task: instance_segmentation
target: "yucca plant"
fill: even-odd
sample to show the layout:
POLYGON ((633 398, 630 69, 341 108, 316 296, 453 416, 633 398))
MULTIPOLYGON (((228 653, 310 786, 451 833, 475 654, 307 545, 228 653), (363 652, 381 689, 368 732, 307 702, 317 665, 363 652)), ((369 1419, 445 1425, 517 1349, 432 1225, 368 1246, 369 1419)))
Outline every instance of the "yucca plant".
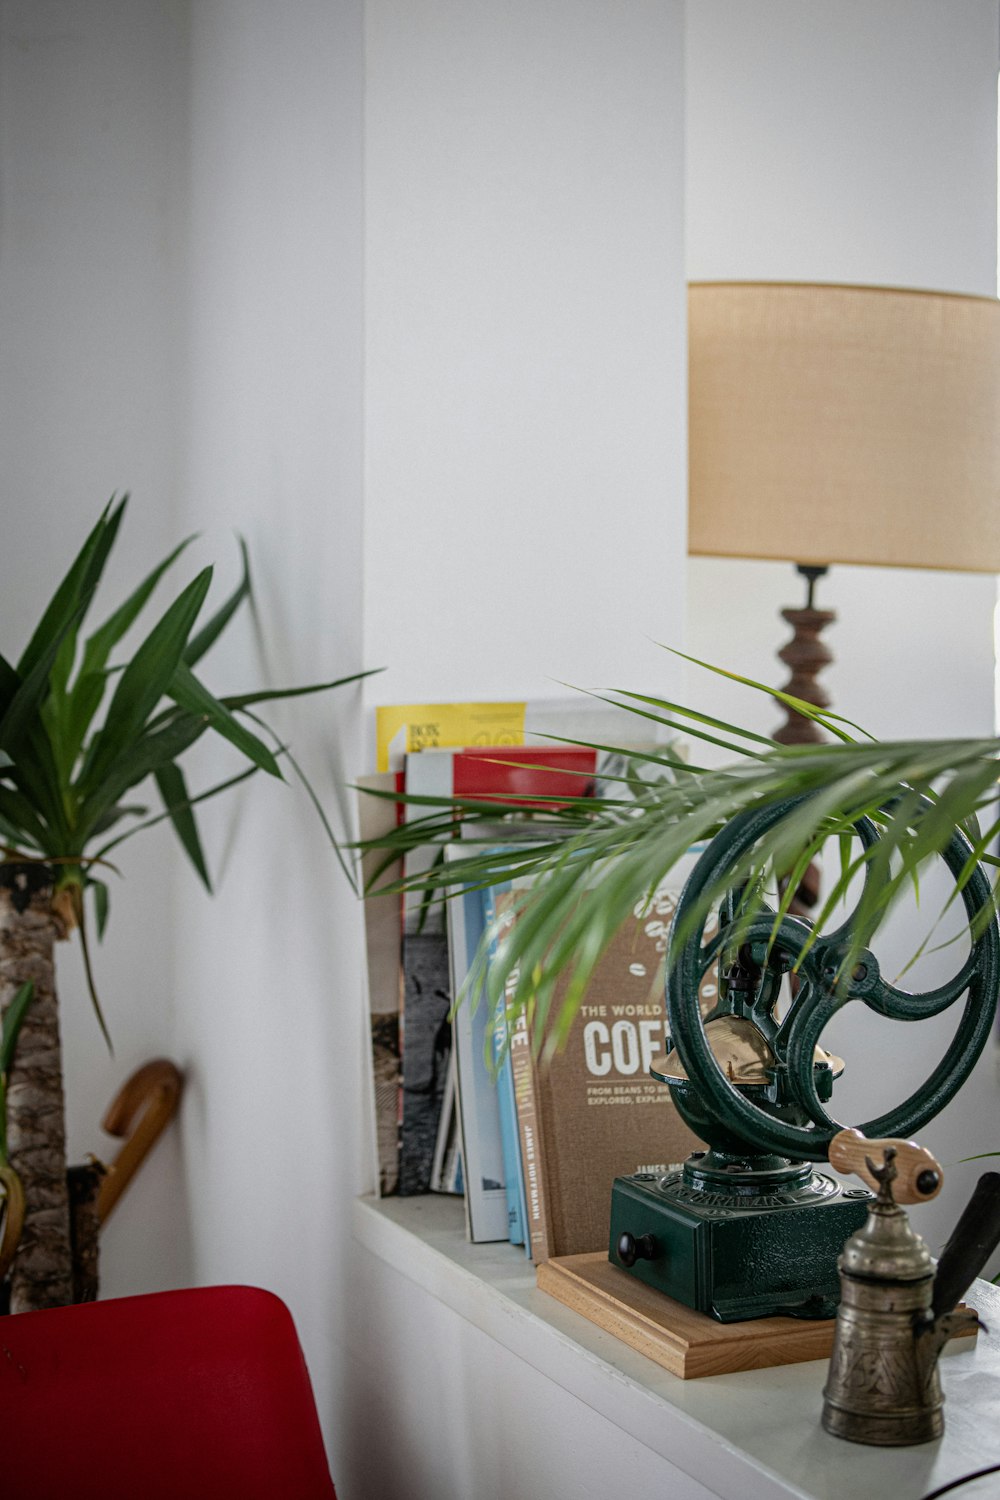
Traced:
POLYGON ((108 918, 110 855, 123 840, 168 818, 199 878, 211 889, 194 807, 259 771, 281 778, 282 745, 265 743, 255 705, 331 689, 365 674, 303 687, 261 690, 220 698, 211 693, 195 670, 251 592, 245 550, 240 584, 216 611, 201 621, 213 569, 200 570, 122 661, 114 656, 162 579, 189 543, 183 541, 91 634, 82 629, 125 514, 127 497, 109 502, 59 586, 15 665, 0 655, 0 1007, 21 1024, 17 1047, 7 1059, 4 1181, 9 1211, 13 1195, 23 1188, 23 1229, 10 1273, 10 1307, 13 1312, 71 1301, 72 1274, 59 1022, 54 963, 54 941, 77 931, 98 1020, 106 1032, 93 981, 88 929, 102 935, 108 918), (206 732, 222 737, 239 753, 243 767, 231 777, 192 796, 179 761, 206 732), (131 799, 145 782, 157 790, 159 812, 131 799), (24 1011, 23 986, 33 985, 33 1003, 24 1011))
MULTIPOLYGON (((531 886, 517 898, 521 911, 488 967, 488 997, 495 1009, 505 1004, 515 1014, 530 1005, 536 1049, 543 1052, 563 1042, 599 959, 623 923, 644 907, 680 857, 747 810, 787 801, 787 810, 741 861, 707 886, 691 915, 692 927, 730 886, 744 891, 742 917, 749 921, 768 890, 775 929, 790 907, 806 869, 828 841, 840 852, 839 867, 813 920, 816 936, 833 920, 849 888, 862 884, 854 941, 868 941, 891 906, 960 828, 968 840, 968 857, 952 898, 969 881, 978 862, 996 867, 996 786, 1000 773, 1000 739, 952 739, 876 742, 848 721, 760 683, 723 672, 749 688, 768 694, 815 722, 832 737, 829 742, 792 747, 661 697, 625 692, 603 694, 604 701, 636 714, 638 732, 651 724, 709 746, 728 757, 720 767, 680 758, 670 747, 643 752, 605 744, 591 747, 626 757, 631 767, 604 797, 561 798, 543 819, 536 813, 538 840, 499 847, 497 803, 443 798, 407 798, 423 804, 405 823, 364 848, 383 854, 371 882, 379 881, 388 865, 414 847, 451 841, 460 819, 468 855, 402 882, 431 900, 520 877, 531 877, 531 886), (879 836, 866 846, 855 836, 858 822, 870 818, 879 836), (484 823, 483 851, 476 850, 475 824, 484 823), (870 868, 878 878, 857 881, 870 868)), ((987 898, 972 924, 991 920, 995 903, 987 898)), ((485 943, 469 988, 475 990, 485 959, 485 943)), ((853 966, 852 953, 844 953, 845 973, 853 966)))
POLYGON ((33 997, 33 984, 29 981, 20 986, 7 1007, 0 1024, 0 1191, 0 1283, 6 1277, 19 1242, 23 1226, 25 1205, 21 1180, 10 1163, 6 1127, 7 1082, 19 1033, 27 1008, 33 997))

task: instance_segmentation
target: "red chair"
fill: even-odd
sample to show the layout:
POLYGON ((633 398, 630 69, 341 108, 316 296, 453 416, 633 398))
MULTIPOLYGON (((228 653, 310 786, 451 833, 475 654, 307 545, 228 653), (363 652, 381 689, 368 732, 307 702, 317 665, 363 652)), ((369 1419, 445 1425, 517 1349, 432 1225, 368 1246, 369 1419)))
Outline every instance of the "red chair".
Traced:
POLYGON ((220 1287, 151 1294, 0 1318, 0 1485, 4 1495, 50 1500, 335 1500, 309 1377, 291 1316, 282 1301, 268 1292, 246 1287, 220 1287))

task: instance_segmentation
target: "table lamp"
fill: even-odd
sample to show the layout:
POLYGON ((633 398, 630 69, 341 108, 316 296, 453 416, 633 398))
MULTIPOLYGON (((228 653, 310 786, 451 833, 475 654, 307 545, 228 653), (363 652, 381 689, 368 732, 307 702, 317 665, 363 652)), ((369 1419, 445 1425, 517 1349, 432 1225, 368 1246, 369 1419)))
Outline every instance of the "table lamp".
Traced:
MULTIPOLYGON (((830 702, 815 675, 833 659, 819 634, 836 613, 813 607, 814 584, 833 562, 1000 573, 1000 301, 994 298, 865 286, 750 282, 689 284, 689 550, 691 554, 791 560, 808 581, 805 607, 781 611, 795 633, 779 656, 792 670, 786 691, 823 708, 830 702)), ((822 739, 813 721, 786 709, 787 721, 774 735, 783 744, 822 739)))

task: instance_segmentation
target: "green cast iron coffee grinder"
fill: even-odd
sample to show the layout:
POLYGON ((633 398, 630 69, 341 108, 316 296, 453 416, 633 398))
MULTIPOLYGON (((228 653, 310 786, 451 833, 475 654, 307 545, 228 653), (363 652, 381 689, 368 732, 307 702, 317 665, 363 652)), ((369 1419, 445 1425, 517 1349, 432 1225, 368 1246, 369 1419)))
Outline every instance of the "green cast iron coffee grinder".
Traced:
MULTIPOLYGON (((898 1203, 932 1198, 940 1188, 940 1172, 931 1156, 903 1140, 921 1129, 952 1099, 973 1068, 991 1030, 1000 982, 1000 928, 981 914, 993 908, 990 881, 978 864, 960 891, 970 929, 970 951, 952 980, 924 993, 910 993, 883 979, 875 953, 857 945, 858 905, 836 930, 815 937, 808 920, 788 915, 775 926, 775 911, 760 901, 747 916, 739 876, 750 850, 793 806, 785 802, 743 813, 713 839, 685 886, 676 910, 667 962, 666 1001, 671 1051, 652 1065, 651 1075, 669 1087, 678 1111, 708 1149, 691 1155, 680 1171, 618 1178, 612 1191, 610 1259, 625 1271, 680 1302, 725 1322, 775 1315, 815 1318, 833 1317, 839 1298, 837 1259, 845 1241, 865 1222, 873 1194, 813 1169, 813 1163, 829 1160, 842 1171, 856 1170, 868 1154, 895 1145, 908 1165, 907 1183, 897 1183, 898 1203), (829 1112, 835 1083, 845 1064, 818 1045, 824 1028, 843 1005, 859 1002, 890 1020, 912 1023, 940 1014, 965 996, 955 1036, 929 1078, 898 1106, 850 1131, 829 1112), (718 1001, 706 1015, 698 999, 702 980, 718 964, 718 1001), (716 913, 704 913, 703 892, 719 887, 733 880, 716 913), (795 974, 783 1017, 777 1014, 782 978, 795 974)), ((957 830, 941 856, 955 881, 967 873, 972 847, 957 830)), ((854 829, 867 852, 879 842, 879 829, 865 818, 854 829)), ((865 866, 865 883, 883 878, 877 858, 865 866)))

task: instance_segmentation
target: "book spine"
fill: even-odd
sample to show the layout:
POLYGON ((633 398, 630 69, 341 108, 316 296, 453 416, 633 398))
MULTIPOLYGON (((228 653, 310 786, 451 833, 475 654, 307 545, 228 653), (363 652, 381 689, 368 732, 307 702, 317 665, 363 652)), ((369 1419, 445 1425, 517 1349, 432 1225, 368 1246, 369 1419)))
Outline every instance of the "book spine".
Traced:
MULTIPOLYGON (((453 1038, 456 1060, 457 1103, 461 1135, 462 1166, 469 1234, 474 1243, 507 1240, 506 1191, 498 1104, 494 1079, 487 1063, 487 1012, 484 1004, 475 1005, 473 995, 461 1001, 454 1016, 453 1038)), ((479 891, 466 891, 447 902, 452 968, 452 993, 460 994, 482 933, 482 903, 479 891)))
POLYGON ((454 1192, 451 1183, 454 1169, 453 1156, 457 1149, 456 1098, 456 1075, 454 1050, 452 1050, 448 1063, 444 1097, 439 1123, 431 1172, 430 1187, 432 1192, 454 1192))
POLYGON ((445 933, 407 933, 403 940, 404 994, 404 1037, 402 1088, 403 1105, 400 1144, 398 1192, 402 1196, 428 1192, 446 1087, 452 1042, 449 1014, 451 1006, 448 945, 445 933))
MULTIPOLYGON (((369 893, 364 902, 365 947, 365 985, 368 1015, 372 1085, 371 1092, 379 1197, 398 1192, 402 1085, 400 1028, 402 1015, 401 898, 396 894, 378 894, 377 886, 390 884, 402 875, 402 861, 396 861, 377 877, 376 890, 369 893)), ((393 774, 360 778, 358 798, 358 821, 360 837, 373 839, 387 833, 397 822, 397 805, 387 798, 363 795, 366 790, 384 792, 399 791, 399 779, 393 774)), ((365 886, 377 876, 378 856, 371 852, 363 857, 362 870, 365 886)))
MULTIPOLYGON (((497 1068, 496 1084, 498 1097, 504 1165, 510 1244, 525 1245, 524 1188, 510 1051, 507 1045, 507 1027, 505 1014, 501 1012, 495 1019, 493 1038, 495 1063, 497 1068)), ((489 936, 490 960, 495 956, 499 940, 505 925, 502 917, 498 925, 494 886, 483 890, 483 910, 485 926, 489 936)))
MULTIPOLYGON (((539 1264, 549 1259, 552 1253, 550 1221, 540 1138, 535 1067, 527 1016, 523 1009, 513 1023, 510 1044, 511 1069, 525 1194, 526 1228, 525 1247, 533 1262, 539 1264)), ((513 893, 503 892, 497 896, 497 907, 501 917, 506 910, 513 921, 513 893)), ((508 1006, 518 979, 516 969, 509 977, 506 988, 506 999, 508 1006)))

